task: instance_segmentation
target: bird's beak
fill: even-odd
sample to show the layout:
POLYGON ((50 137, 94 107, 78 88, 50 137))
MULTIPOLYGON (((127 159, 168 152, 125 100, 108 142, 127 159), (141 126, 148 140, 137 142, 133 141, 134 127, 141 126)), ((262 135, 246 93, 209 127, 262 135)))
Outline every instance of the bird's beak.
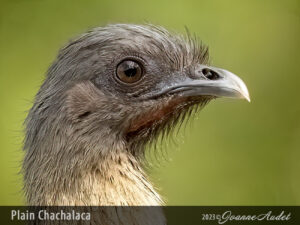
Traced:
POLYGON ((245 84, 239 77, 232 73, 226 70, 214 67, 199 65, 193 73, 196 75, 192 78, 188 77, 183 80, 178 81, 171 84, 167 87, 161 90, 159 94, 169 94, 176 93, 181 96, 210 96, 219 97, 240 98, 245 99, 250 102, 250 98, 248 90, 245 84))

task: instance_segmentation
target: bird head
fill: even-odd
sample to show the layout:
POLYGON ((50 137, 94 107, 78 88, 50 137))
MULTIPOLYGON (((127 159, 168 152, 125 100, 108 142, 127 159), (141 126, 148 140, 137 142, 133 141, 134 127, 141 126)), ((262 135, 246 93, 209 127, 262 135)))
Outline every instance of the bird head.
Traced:
MULTIPOLYGON (((56 60, 49 70, 46 79, 37 96, 35 105, 31 111, 31 118, 36 118, 32 126, 40 127, 38 133, 45 132, 46 128, 56 124, 55 133, 63 133, 66 138, 71 137, 78 145, 82 144, 92 146, 100 145, 109 147, 106 151, 120 148, 127 149, 136 155, 141 146, 156 138, 161 131, 168 130, 178 121, 182 120, 194 107, 203 106, 212 99, 219 97, 242 98, 249 100, 248 89, 241 79, 229 71, 215 67, 209 65, 208 48, 189 35, 185 37, 171 33, 160 27, 149 25, 139 25, 118 24, 100 28, 96 28, 74 40, 61 50, 56 60), (42 124, 48 120, 48 124, 42 124)), ((29 138, 35 136, 29 134, 29 138)))

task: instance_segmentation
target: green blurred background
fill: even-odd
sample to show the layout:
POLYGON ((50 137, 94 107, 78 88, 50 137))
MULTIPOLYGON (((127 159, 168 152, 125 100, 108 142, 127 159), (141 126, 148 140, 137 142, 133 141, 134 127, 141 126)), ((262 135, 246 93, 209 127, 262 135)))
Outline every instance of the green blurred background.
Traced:
POLYGON ((71 38, 95 26, 102 26, 108 23, 136 23, 151 22, 182 33, 185 25, 209 45, 213 65, 227 69, 239 75, 248 86, 252 100, 251 104, 241 100, 219 99, 209 104, 186 129, 182 129, 177 138, 177 145, 166 144, 170 160, 155 166, 151 171, 152 178, 169 205, 300 205, 300 106, 299 102, 300 78, 300 39, 300 0, 281 1, 277 0, 256 0, 238 1, 208 0, 204 1, 182 0, 164 1, 160 0, 144 1, 105 1, 87 0, 83 1, 67 0, 0 0, 0 163, 0 205, 23 205, 22 180, 19 174, 22 151, 22 123, 47 69, 54 59, 58 50, 71 38))

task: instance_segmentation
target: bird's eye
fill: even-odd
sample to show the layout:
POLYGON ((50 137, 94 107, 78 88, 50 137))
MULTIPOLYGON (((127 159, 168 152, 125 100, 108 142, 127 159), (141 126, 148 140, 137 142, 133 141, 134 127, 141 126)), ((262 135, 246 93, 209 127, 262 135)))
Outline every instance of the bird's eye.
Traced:
POLYGON ((126 61, 122 61, 117 67, 116 74, 117 72, 117 77, 123 82, 128 83, 132 83, 136 82, 140 80, 143 74, 143 71, 139 63, 136 62, 131 60, 124 60, 126 61))

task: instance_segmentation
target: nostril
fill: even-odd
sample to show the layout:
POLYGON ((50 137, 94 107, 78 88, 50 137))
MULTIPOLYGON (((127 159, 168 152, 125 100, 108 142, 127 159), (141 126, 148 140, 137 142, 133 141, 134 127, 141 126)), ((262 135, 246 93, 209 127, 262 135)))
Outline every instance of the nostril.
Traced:
POLYGON ((220 76, 214 71, 208 68, 204 68, 203 70, 202 68, 202 73, 207 79, 211 80, 215 80, 219 79, 220 76))

